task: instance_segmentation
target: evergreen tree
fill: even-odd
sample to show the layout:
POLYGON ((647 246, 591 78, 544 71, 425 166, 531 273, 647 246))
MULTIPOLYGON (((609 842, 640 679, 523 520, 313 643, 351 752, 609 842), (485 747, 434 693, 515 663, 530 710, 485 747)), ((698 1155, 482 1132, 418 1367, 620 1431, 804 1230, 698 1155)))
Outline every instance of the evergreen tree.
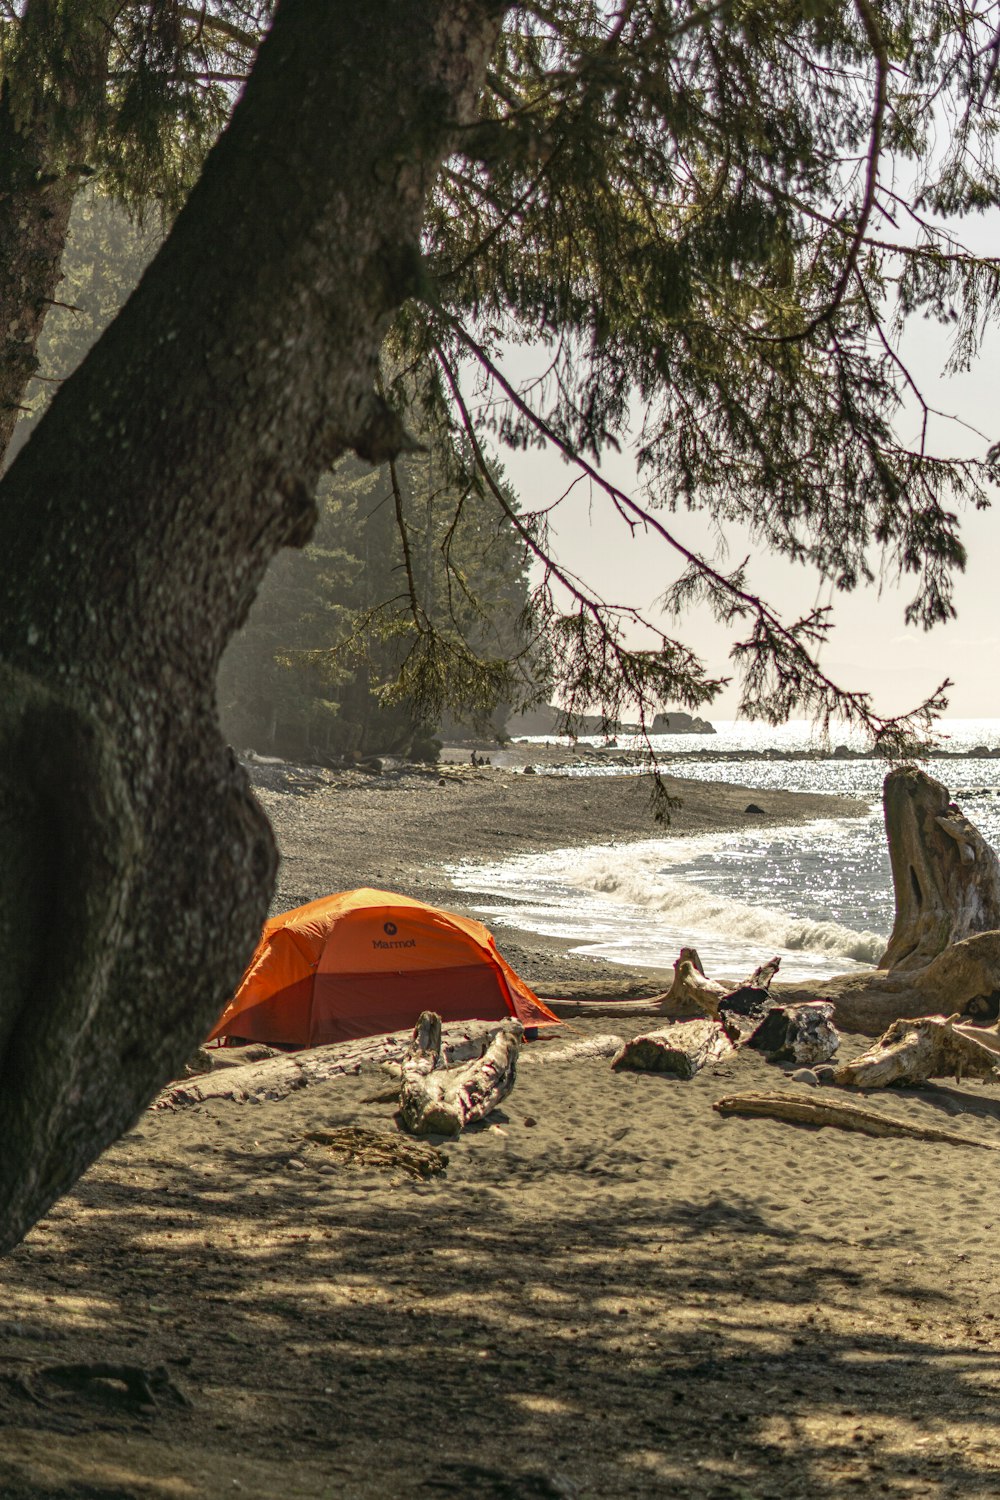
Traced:
POLYGON ((178 0, 124 0, 13 0, 0 9, 0 460, 7 449, 31 379, 38 367, 37 346, 49 308, 68 300, 58 295, 62 258, 75 199, 82 185, 96 179, 104 191, 142 213, 155 202, 166 216, 176 210, 200 170, 205 153, 231 111, 237 88, 245 79, 271 7, 270 0, 215 0, 195 7, 178 0))
POLYGON ((280 554, 269 570, 247 622, 228 647, 218 675, 223 728, 234 744, 294 758, 325 758, 386 753, 422 759, 436 755, 435 740, 445 710, 495 734, 503 723, 488 723, 502 701, 521 701, 535 692, 542 659, 531 634, 524 546, 496 508, 474 491, 460 498, 454 488, 461 470, 447 451, 435 449, 372 469, 346 459, 319 485, 319 518, 312 542, 300 553, 280 554), (431 637, 439 674, 430 679, 422 657, 431 637))

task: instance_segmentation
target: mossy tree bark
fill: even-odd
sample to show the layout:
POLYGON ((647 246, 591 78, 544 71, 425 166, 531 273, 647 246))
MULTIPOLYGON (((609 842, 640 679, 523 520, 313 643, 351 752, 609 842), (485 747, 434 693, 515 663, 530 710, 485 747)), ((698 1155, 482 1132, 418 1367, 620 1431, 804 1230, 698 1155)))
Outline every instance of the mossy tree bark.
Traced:
POLYGON ((400 447, 398 426, 372 395, 378 349, 393 313, 418 284, 421 219, 432 178, 472 110, 506 5, 487 0, 283 0, 239 106, 168 240, 132 299, 59 396, 2 483, 7 558, 0 582, 0 815, 6 844, 0 884, 0 1248, 10 1247, 181 1065, 233 989, 266 914, 276 861, 271 833, 217 727, 213 684, 221 650, 245 614, 273 552, 308 539, 314 519, 312 491, 320 471, 348 447, 374 459, 400 447))

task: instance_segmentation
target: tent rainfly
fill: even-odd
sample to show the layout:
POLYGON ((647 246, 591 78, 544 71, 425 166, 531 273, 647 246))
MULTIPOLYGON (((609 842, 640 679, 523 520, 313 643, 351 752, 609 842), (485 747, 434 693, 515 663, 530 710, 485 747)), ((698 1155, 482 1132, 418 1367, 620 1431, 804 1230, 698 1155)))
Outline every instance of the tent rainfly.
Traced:
POLYGON ((364 888, 327 896, 269 920, 242 983, 211 1034, 209 1041, 255 1041, 279 1046, 308 1047, 411 1028, 425 1008, 437 1011, 445 1021, 515 1017, 529 1027, 558 1024, 558 1018, 539 1000, 498 951, 492 934, 483 924, 395 893, 364 888))

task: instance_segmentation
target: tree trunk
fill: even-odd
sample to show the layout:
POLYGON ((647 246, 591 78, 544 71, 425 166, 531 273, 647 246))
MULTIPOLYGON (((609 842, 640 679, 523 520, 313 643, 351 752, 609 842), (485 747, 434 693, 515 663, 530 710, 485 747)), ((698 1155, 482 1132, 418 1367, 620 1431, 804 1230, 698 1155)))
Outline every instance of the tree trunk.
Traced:
POLYGON ((182 1064, 234 988, 266 915, 276 861, 270 830, 217 727, 213 685, 219 658, 278 546, 304 544, 315 520, 312 493, 319 473, 349 446, 374 461, 401 447, 401 429, 372 393, 379 347, 396 308, 418 288, 421 221, 430 184, 473 106, 506 7, 494 0, 283 0, 241 100, 168 240, 124 310, 59 393, 34 438, 14 461, 2 485, 6 557, 0 580, 0 815, 6 834, 0 890, 0 1136, 0 1249, 9 1248, 182 1064))
POLYGON ((688 1080, 705 1066, 729 1055, 734 1050, 719 1024, 713 1020, 676 1021, 673 1025, 634 1038, 626 1042, 610 1064, 615 1071, 628 1070, 657 1072, 688 1080))
POLYGON ((18 27, 21 55, 20 66, 0 86, 0 472, 31 380, 38 367, 37 344, 62 276, 61 266, 74 199, 85 174, 95 128, 93 112, 104 91, 114 7, 98 2, 68 7, 60 18, 62 52, 56 89, 38 60, 29 82, 25 58, 43 59, 53 46, 53 13, 49 4, 23 4, 18 27))
POLYGON ((62 276, 61 265, 72 207, 79 179, 48 172, 49 158, 33 138, 20 137, 0 91, 0 470, 22 411, 29 383, 38 368, 37 344, 62 276))
POLYGON ((950 797, 946 787, 919 769, 909 765, 890 772, 883 785, 883 805, 895 894, 896 911, 893 932, 877 968, 889 970, 922 969, 949 946, 972 935, 1000 928, 1000 864, 997 855, 950 797))

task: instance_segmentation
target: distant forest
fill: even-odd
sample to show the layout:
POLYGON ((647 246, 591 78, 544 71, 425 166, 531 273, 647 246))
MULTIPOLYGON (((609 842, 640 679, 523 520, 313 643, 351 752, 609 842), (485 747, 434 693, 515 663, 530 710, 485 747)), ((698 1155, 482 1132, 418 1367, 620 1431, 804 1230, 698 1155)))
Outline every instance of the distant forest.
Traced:
MULTIPOLYGON (((303 550, 284 550, 274 559, 248 619, 224 653, 217 683, 223 729, 236 749, 323 762, 386 754, 421 760, 436 758, 440 732, 502 734, 508 709, 539 698, 545 674, 541 649, 533 644, 527 566, 523 544, 490 499, 477 490, 447 434, 415 433, 422 450, 377 469, 348 457, 320 482, 316 534, 303 550), (445 645, 434 684, 411 668, 425 642, 413 627, 415 610, 445 645)), ((121 209, 94 195, 82 195, 74 211, 60 300, 47 321, 28 411, 17 429, 14 450, 25 442, 59 382, 71 373, 135 285, 160 240, 160 225, 133 224, 121 209)), ((516 497, 504 487, 508 503, 516 510, 516 497)))
MULTIPOLYGON (((443 628, 453 630, 484 655, 516 653, 528 593, 523 551, 508 528, 501 524, 495 506, 473 492, 461 505, 437 456, 430 451, 375 470, 349 458, 322 482, 318 498, 320 517, 312 543, 301 552, 285 550, 274 559, 248 621, 229 646, 219 673, 219 700, 224 728, 233 744, 294 758, 337 759, 352 755, 389 754, 420 760, 436 759, 438 732, 461 729, 461 717, 445 710, 435 715, 400 680, 400 670, 412 646, 406 574, 409 565, 423 610, 443 628), (407 537, 409 559, 404 560, 397 499, 407 537), (465 591, 453 581, 456 570, 465 584, 465 591), (450 570, 444 566, 444 550, 450 552, 450 570)), ((471 703, 464 727, 502 733, 507 704, 475 714, 471 703)))

